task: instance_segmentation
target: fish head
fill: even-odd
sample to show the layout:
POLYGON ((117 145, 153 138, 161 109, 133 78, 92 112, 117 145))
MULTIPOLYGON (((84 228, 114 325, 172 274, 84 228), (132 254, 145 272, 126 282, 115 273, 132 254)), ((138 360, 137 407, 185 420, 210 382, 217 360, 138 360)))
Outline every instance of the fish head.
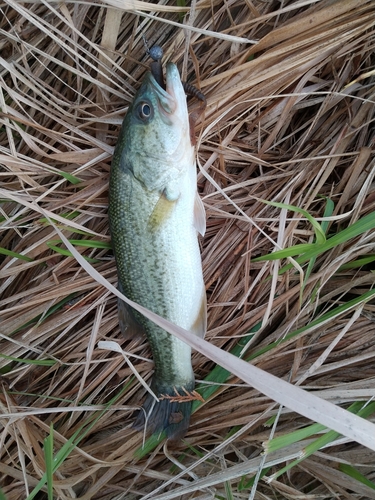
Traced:
MULTIPOLYGON (((145 76, 143 82, 133 101, 124 120, 123 129, 125 147, 122 152, 126 157, 122 163, 131 169, 134 176, 150 191, 163 191, 168 186, 173 186, 184 172, 186 168, 194 169, 194 148, 191 144, 189 126, 189 118, 185 93, 176 64, 168 63, 166 69, 166 88, 162 89, 150 71, 145 76)), ((173 188, 169 188, 170 194, 173 198, 173 188)))

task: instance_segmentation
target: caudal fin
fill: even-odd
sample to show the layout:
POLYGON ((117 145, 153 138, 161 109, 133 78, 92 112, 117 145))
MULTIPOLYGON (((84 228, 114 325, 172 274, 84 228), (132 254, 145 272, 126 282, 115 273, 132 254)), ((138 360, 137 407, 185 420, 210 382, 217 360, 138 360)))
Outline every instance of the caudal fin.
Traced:
POLYGON ((193 398, 188 398, 189 393, 183 388, 173 388, 161 393, 158 391, 154 392, 159 396, 159 402, 149 393, 132 427, 140 431, 146 428, 147 434, 166 432, 167 437, 172 440, 178 440, 184 437, 189 426, 193 398))

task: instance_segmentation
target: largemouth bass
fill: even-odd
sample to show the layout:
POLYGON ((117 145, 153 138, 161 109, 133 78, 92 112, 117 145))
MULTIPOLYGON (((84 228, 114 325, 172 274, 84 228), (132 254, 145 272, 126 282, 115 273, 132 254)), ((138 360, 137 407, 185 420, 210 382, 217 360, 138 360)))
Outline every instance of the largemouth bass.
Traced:
MULTIPOLYGON (((165 91, 152 74, 148 72, 125 117, 112 161, 109 192, 109 215, 111 236, 117 266, 120 290, 129 298, 174 323, 200 336, 204 336, 206 328, 206 298, 197 233, 205 234, 205 212, 197 191, 194 149, 191 143, 186 97, 177 67, 170 62, 166 68, 166 86, 165 91)), ((166 431, 168 438, 177 439, 185 434, 189 424, 195 382, 191 362, 191 348, 134 310, 128 308, 123 301, 119 301, 120 327, 124 331, 136 322, 144 329, 151 347, 155 368, 151 388, 159 402, 149 393, 133 427, 141 430, 147 422, 147 430, 151 432, 166 431)))

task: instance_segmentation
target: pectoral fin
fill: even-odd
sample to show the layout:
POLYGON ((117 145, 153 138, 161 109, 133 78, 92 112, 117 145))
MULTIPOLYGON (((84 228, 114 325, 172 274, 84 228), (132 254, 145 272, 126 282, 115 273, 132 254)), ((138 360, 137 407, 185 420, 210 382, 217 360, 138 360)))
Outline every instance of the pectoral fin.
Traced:
POLYGON ((148 222, 149 230, 153 231, 157 230, 163 223, 167 221, 173 210, 175 206, 176 200, 169 200, 165 193, 162 193, 151 214, 148 222))
POLYGON ((203 236, 204 236, 206 229, 206 218, 205 209, 202 201, 197 191, 196 194, 194 202, 194 226, 199 233, 203 236))

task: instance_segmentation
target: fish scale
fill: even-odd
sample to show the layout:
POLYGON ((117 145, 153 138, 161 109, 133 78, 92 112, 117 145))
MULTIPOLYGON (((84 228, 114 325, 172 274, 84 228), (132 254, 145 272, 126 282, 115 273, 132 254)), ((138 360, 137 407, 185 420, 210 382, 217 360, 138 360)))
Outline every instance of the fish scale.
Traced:
MULTIPOLYGON (((120 288, 127 297, 183 328, 203 337, 206 327, 206 302, 197 232, 204 232, 204 210, 197 193, 194 149, 190 142, 189 121, 185 95, 176 66, 170 63, 167 67, 166 91, 160 87, 151 73, 147 74, 126 115, 115 150, 111 168, 109 192, 109 217, 112 243, 116 260, 120 288)), ((145 333, 149 341, 155 366, 151 389, 162 400, 158 401, 149 393, 135 423, 135 428, 140 429, 144 428, 146 412, 148 430, 152 432, 166 431, 168 438, 177 439, 184 435, 189 424, 192 401, 186 401, 186 397, 194 388, 194 375, 191 364, 191 351, 190 347, 120 301, 119 306, 120 326, 129 333, 138 325, 145 333), (182 401, 169 401, 178 394, 182 401)))

